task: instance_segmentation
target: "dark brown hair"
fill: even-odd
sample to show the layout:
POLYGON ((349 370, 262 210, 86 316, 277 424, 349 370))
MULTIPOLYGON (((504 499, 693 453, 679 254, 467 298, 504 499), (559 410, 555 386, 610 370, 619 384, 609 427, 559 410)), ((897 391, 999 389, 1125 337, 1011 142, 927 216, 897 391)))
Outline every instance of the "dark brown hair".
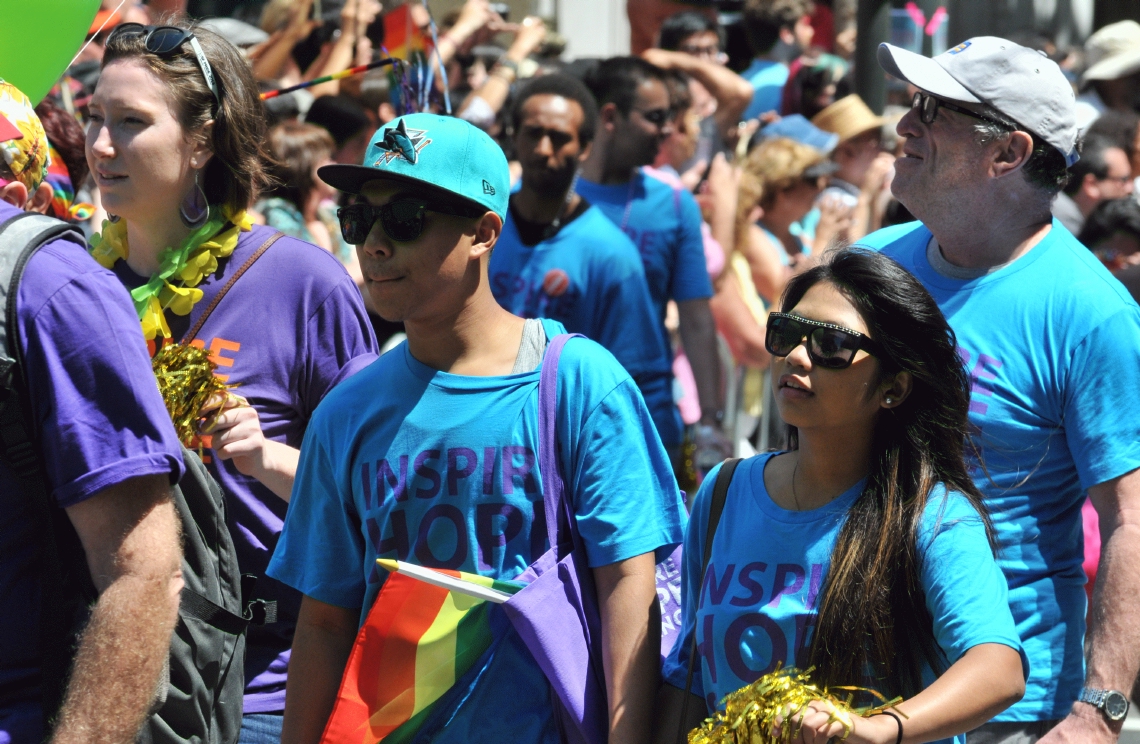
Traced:
POLYGON ((189 133, 200 132, 210 120, 214 121, 210 146, 214 154, 204 170, 202 185, 210 204, 227 206, 235 211, 248 208, 267 184, 264 110, 252 72, 239 50, 220 36, 178 17, 161 19, 158 24, 175 25, 193 32, 212 68, 221 103, 215 101, 189 43, 184 43, 178 53, 163 58, 146 51, 143 36, 111 35, 105 50, 103 67, 116 60, 138 58, 167 85, 181 125, 189 133))
POLYGON ((69 114, 50 97, 36 104, 35 111, 42 123, 48 140, 60 156, 71 180, 73 188, 77 191, 82 188, 89 174, 89 167, 86 160, 85 149, 85 134, 83 128, 73 116, 69 114))
MULTIPOLYGON (((930 493, 939 484, 963 494, 979 514, 993 547, 993 532, 981 496, 967 470, 969 379, 958 353, 955 336, 932 297, 913 276, 893 260, 877 252, 856 248, 834 252, 823 263, 792 279, 783 294, 782 309, 791 310, 815 283, 832 283, 855 307, 882 351, 877 354, 881 378, 906 370, 912 377, 912 392, 899 407, 880 413, 875 429, 870 473, 837 538, 819 601, 819 612, 806 662, 816 667, 819 682, 830 686, 857 684, 875 689, 887 696, 911 696, 921 690, 924 664, 939 674, 947 665, 934 639, 933 624, 922 586, 922 549, 919 538, 930 493)), ((790 449, 798 447, 798 431, 789 427, 790 449)))
POLYGON ((285 121, 271 128, 268 135, 269 148, 274 161, 270 166, 270 173, 276 185, 266 194, 282 198, 292 203, 299 209, 303 209, 305 201, 315 185, 315 169, 332 155, 335 149, 335 143, 331 135, 322 127, 294 121, 285 121))

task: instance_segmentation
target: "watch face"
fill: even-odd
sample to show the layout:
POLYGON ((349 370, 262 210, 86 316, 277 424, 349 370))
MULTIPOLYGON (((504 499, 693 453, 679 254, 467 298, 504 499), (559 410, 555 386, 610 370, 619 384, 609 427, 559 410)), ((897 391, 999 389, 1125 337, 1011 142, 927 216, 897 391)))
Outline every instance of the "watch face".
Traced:
POLYGON ((1119 692, 1115 691, 1109 691, 1105 698, 1104 705, 1104 711, 1108 718, 1114 721, 1122 720, 1126 716, 1129 705, 1127 698, 1119 692))

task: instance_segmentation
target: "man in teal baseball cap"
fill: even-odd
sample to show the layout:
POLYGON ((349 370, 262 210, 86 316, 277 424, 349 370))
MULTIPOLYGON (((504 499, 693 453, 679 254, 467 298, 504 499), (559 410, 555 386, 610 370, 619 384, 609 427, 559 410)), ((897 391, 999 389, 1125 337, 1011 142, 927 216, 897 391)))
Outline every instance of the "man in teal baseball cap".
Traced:
MULTIPOLYGON (((341 720, 351 706, 334 706, 339 683, 361 624, 380 634, 370 611, 422 612, 383 593, 388 575, 376 562, 383 558, 513 580, 548 549, 543 484, 561 475, 577 529, 590 561, 600 616, 610 741, 640 742, 649 735, 660 648, 654 566, 683 539, 684 509, 669 461, 638 388, 612 354, 593 341, 577 337, 548 356, 547 343, 567 332, 559 322, 521 319, 499 306, 490 289, 487 266, 508 206, 509 178, 506 157, 489 136, 464 120, 414 113, 394 120, 375 134, 361 164, 321 167, 319 177, 358 198, 339 212, 344 238, 357 247, 365 284, 381 316, 404 323, 408 340, 336 387, 320 404, 307 431, 287 518, 267 573, 304 594, 290 658, 302 673, 290 675, 282 740, 317 744, 332 714, 335 728, 366 726, 367 721, 341 720), (539 466, 538 386, 544 363, 556 371, 554 416, 559 474, 539 466)), ((448 699, 406 722, 390 710, 369 710, 370 717, 424 732, 446 727, 468 742, 559 742, 549 682, 516 636, 505 630, 497 652, 480 660, 479 693, 448 699)), ((361 673, 370 679, 402 679, 397 654, 386 653, 361 673)), ((408 689, 419 707, 423 691, 408 689)))

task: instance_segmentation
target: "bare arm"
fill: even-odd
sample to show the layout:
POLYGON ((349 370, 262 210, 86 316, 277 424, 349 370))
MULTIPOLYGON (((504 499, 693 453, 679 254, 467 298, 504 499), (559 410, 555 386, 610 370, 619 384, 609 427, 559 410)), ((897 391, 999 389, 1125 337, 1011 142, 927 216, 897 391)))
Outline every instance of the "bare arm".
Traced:
MULTIPOLYGON (((1140 469, 1093 487, 1087 492, 1099 516, 1102 539, 1101 555, 1090 615, 1091 619, 1085 645, 1087 657, 1086 685, 1093 688, 1117 690, 1129 695, 1140 668, 1140 593, 1136 589, 1140 576, 1140 469)), ((1110 724, 1102 713, 1091 705, 1077 702, 1066 719, 1041 740, 1041 744, 1116 742, 1123 723, 1110 724)))
MULTIPOLYGON (((1016 650, 1002 644, 991 643, 974 646, 924 691, 898 705, 896 709, 906 715, 901 717, 905 743, 927 742, 951 737, 977 727, 1019 700, 1024 693, 1024 679, 1020 656, 1016 650)), ((888 715, 865 718, 853 716, 854 729, 846 740, 851 744, 894 744, 898 735, 898 723, 888 715)), ((805 744, 823 744, 833 737, 842 736, 844 728, 838 723, 828 723, 829 715, 821 701, 811 703, 803 721, 802 739, 805 744)))
POLYGON ((318 744, 333 707, 345 667, 355 639, 360 610, 339 607, 321 602, 308 596, 303 596, 294 637, 286 690, 286 700, 281 744, 318 744))
POLYGON ((716 328, 708 299, 696 299, 678 303, 679 327, 682 344, 690 363, 697 388, 702 413, 701 424, 718 426, 717 415, 723 408, 720 379, 721 370, 716 328))
POLYGON ((275 33, 258 52, 257 58, 253 63, 253 73, 258 80, 275 80, 279 78, 291 56, 294 47, 308 36, 319 23, 310 19, 313 0, 299 0, 294 7, 289 23, 285 28, 275 33))
MULTIPOLYGON (((475 97, 481 98, 496 115, 504 104, 509 94, 511 85, 515 79, 515 74, 508 66, 496 65, 481 87, 465 100, 458 113, 460 116, 475 97)), ((540 46, 546 36, 546 29, 542 19, 535 16, 527 16, 521 23, 516 37, 503 57, 516 65, 523 61, 540 46)))
POLYGON ((738 363, 758 369, 766 369, 771 360, 765 346, 765 329, 758 323, 751 310, 743 300, 740 284, 730 267, 723 274, 721 285, 710 302, 710 307, 718 329, 726 341, 734 357, 738 363))
MULTIPOLYGON (((364 38, 366 30, 381 10, 381 4, 375 0, 347 0, 341 11, 341 34, 334 43, 328 55, 312 77, 321 77, 345 70, 354 65, 355 46, 359 39, 364 38)), ((315 97, 337 94, 340 90, 340 81, 333 81, 315 86, 310 89, 315 97)))
POLYGON ((684 72, 702 84, 717 101, 717 108, 714 116, 722 135, 727 138, 730 131, 736 127, 753 96, 754 92, 750 83, 725 66, 681 52, 651 49, 643 52, 643 57, 654 65, 667 69, 675 69, 684 72))
POLYGON ((647 553, 617 563, 593 569, 602 622, 602 649, 610 714, 609 740, 615 744, 643 744, 648 741, 654 696, 659 682, 660 626, 660 611, 656 591, 654 554, 647 553))
POLYGON ((58 725, 51 741, 55 743, 116 744, 133 741, 155 696, 160 675, 166 661, 182 588, 180 526, 166 476, 146 476, 123 481, 66 510, 87 555, 88 566, 99 596, 80 642, 58 725))
POLYGON ((769 306, 774 306, 778 301, 791 274, 790 269, 781 262, 779 257, 782 247, 773 245, 760 228, 750 223, 746 226, 747 234, 741 244, 741 251, 749 264, 753 281, 759 294, 769 306))

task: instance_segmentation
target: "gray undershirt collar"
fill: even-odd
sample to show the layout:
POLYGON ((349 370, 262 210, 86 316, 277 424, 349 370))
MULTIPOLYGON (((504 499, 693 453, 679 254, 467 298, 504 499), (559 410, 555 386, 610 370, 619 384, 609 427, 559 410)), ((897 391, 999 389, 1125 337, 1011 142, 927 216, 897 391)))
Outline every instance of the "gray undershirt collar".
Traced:
POLYGON ((980 278, 996 272, 1010 265, 1013 261, 985 268, 965 268, 954 265, 947 261, 942 254, 936 239, 932 236, 928 243, 926 253, 928 261, 933 269, 939 274, 948 278, 965 281, 980 278))
POLYGON ((536 319, 525 319, 520 347, 511 374, 519 374, 533 371, 538 367, 542 359, 547 343, 545 331, 540 320, 536 319))

